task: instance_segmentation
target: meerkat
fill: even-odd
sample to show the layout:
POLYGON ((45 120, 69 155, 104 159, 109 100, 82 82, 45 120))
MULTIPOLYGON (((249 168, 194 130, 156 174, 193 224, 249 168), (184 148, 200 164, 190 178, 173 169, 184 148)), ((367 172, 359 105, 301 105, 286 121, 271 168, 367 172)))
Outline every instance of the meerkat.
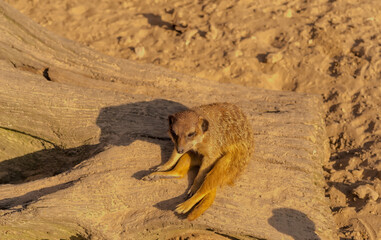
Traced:
POLYGON ((198 217, 211 206, 215 198, 217 188, 226 185, 232 185, 237 177, 243 170, 247 164, 252 153, 254 145, 252 128, 247 118, 241 109, 234 104, 226 103, 214 103, 212 104, 204 105, 173 114, 168 117, 169 125, 168 133, 174 143, 175 147, 169 160, 165 163, 155 169, 156 171, 144 177, 143 180, 152 180, 160 178, 183 178, 192 166, 199 166, 198 172, 188 192, 189 198, 184 202, 178 205, 175 211, 180 214, 187 213, 194 207, 193 211, 186 218, 191 221, 198 217))

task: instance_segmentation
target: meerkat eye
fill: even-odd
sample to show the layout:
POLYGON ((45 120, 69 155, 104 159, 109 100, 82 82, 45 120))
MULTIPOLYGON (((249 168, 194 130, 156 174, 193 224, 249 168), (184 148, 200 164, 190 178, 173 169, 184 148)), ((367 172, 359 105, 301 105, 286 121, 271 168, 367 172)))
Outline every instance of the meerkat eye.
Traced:
POLYGON ((188 134, 188 137, 191 137, 195 136, 196 132, 192 132, 188 134))

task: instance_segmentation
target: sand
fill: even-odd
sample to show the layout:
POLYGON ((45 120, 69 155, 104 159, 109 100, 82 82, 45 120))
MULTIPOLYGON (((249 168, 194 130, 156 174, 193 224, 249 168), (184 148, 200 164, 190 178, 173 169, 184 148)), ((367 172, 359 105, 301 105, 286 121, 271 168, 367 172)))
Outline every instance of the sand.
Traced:
POLYGON ((7 2, 38 23, 61 36, 81 43, 109 55, 163 66, 176 71, 220 82, 228 82, 269 89, 322 94, 324 101, 327 129, 331 151, 330 162, 324 166, 326 181, 326 193, 331 202, 331 207, 342 239, 375 239, 381 235, 381 129, 380 115, 381 111, 381 1, 368 0, 328 1, 253 1, 188 1, 184 0, 170 1, 71 1, 7 0, 7 2))

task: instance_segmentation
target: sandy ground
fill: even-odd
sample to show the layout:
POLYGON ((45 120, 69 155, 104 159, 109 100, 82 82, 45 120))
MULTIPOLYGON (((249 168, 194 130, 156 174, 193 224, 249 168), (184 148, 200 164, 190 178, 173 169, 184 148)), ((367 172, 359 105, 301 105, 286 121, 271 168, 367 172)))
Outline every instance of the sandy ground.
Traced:
POLYGON ((295 0, 253 1, 244 0, 208 1, 173 0, 163 1, 123 1, 101 0, 90 1, 68 0, 57 1, 47 0, 5 0, 10 4, 43 26, 64 37, 78 42, 110 55, 163 66, 176 71, 222 82, 230 82, 263 88, 322 94, 326 111, 326 124, 332 152, 330 162, 324 167, 327 181, 326 192, 331 201, 331 206, 342 239, 378 239, 381 233, 381 43, 381 0, 335 0, 299 1, 295 0))

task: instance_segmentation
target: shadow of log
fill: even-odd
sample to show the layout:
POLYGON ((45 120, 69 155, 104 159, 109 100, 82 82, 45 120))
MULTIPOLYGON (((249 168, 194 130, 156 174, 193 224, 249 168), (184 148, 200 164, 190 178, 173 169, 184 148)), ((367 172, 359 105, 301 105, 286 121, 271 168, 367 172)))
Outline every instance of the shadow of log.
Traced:
POLYGON ((40 189, 35 191, 29 192, 21 196, 13 198, 8 198, 0 200, 0 209, 4 210, 5 209, 16 211, 19 211, 25 208, 29 205, 37 201, 42 197, 70 187, 74 185, 78 180, 74 180, 76 181, 72 181, 60 184, 53 186, 40 189))
POLYGON ((66 149, 58 148, 42 150, 19 157, 0 162, 0 184, 18 184, 53 176, 69 170, 78 164, 88 159, 102 151, 108 146, 112 145, 117 146, 126 146, 137 140, 141 140, 160 145, 161 149, 161 158, 163 162, 168 158, 172 149, 172 145, 167 134, 167 118, 169 114, 186 109, 186 107, 176 102, 161 99, 157 99, 152 101, 139 102, 107 107, 101 109, 97 118, 96 123, 101 130, 98 144, 92 145, 84 145, 74 148, 66 149))
POLYGON ((294 240, 303 240, 307 239, 314 240, 321 240, 315 232, 315 226, 314 222, 309 219, 307 215, 299 211, 293 209, 287 208, 279 208, 273 210, 273 216, 268 219, 268 223, 278 231, 293 237, 294 240))
POLYGON ((18 184, 32 181, 47 177, 54 176, 70 169, 79 163, 101 151, 101 144, 97 144, 95 145, 85 145, 75 148, 65 149, 57 148, 42 150, 19 157, 0 162, 1 175, 0 178, 0 184, 18 184))

